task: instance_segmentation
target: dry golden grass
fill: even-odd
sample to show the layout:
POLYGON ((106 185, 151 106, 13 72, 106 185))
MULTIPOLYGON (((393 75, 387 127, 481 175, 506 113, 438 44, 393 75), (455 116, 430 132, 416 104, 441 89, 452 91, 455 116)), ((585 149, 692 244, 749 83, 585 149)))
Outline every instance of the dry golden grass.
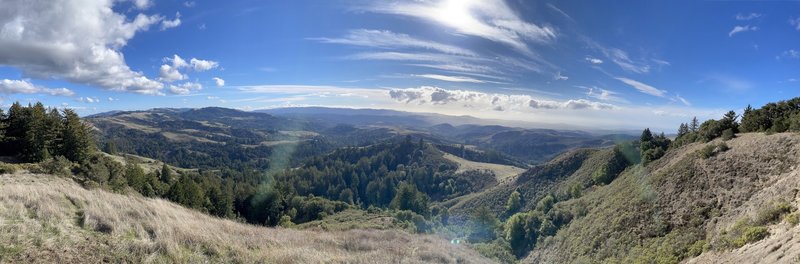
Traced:
POLYGON ((485 263, 489 261, 463 245, 452 245, 442 238, 430 235, 413 235, 397 231, 357 230, 338 232, 322 232, 260 227, 212 217, 163 200, 121 195, 98 190, 86 190, 70 180, 47 175, 24 174, 0 175, 0 263, 97 263, 102 262, 125 263, 399 263, 485 263))
POLYGON ((525 171, 525 169, 513 166, 500 164, 477 162, 467 160, 445 152, 443 157, 451 161, 458 163, 459 165, 457 173, 463 172, 471 170, 487 170, 491 171, 495 174, 498 181, 514 176, 518 175, 525 171))

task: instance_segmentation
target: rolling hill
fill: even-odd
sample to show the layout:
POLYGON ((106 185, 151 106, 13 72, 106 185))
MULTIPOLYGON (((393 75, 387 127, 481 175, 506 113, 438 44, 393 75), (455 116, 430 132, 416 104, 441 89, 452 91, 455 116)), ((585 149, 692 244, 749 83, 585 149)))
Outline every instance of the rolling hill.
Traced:
POLYGON ((199 263, 203 262, 222 263, 429 263, 485 263, 490 262, 464 245, 455 245, 435 235, 412 235, 398 231, 357 230, 326 232, 260 227, 212 217, 163 200, 116 194, 97 189, 87 190, 68 179, 51 175, 33 174, 23 173, 0 175, 0 263, 98 263, 102 262, 123 263, 199 263))

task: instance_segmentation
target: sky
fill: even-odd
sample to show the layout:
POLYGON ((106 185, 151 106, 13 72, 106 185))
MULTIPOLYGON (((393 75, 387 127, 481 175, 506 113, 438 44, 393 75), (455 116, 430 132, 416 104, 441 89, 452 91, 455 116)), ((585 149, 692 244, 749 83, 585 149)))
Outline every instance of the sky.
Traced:
POLYGON ((248 110, 282 107, 318 106, 389 109, 552 124, 565 124, 610 129, 651 127, 669 132, 696 115, 699 119, 718 118, 726 111, 797 97, 800 80, 800 1, 565 1, 467 0, 351 1, 342 0, 244 1, 75 0, 71 1, 0 0, 0 105, 41 101, 47 106, 74 108, 83 116, 113 110, 136 110, 163 107, 197 107, 216 106, 248 110))

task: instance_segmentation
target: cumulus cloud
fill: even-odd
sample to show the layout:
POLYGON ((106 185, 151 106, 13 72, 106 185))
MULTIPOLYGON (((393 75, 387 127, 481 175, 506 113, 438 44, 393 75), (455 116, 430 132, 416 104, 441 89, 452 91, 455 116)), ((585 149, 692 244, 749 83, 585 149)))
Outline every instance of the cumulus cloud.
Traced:
POLYGON ((527 109, 559 109, 580 110, 584 109, 591 110, 603 110, 614 109, 614 105, 581 99, 562 101, 544 100, 525 95, 492 94, 474 91, 458 90, 451 90, 435 87, 424 86, 418 88, 394 89, 389 91, 389 96, 396 101, 406 103, 413 103, 421 105, 462 105, 469 108, 484 109, 488 109, 496 111, 519 110, 523 111, 527 109))
POLYGON ((188 76, 182 73, 180 73, 179 69, 188 66, 185 60, 177 55, 173 55, 173 58, 164 58, 164 62, 171 62, 171 65, 167 64, 162 65, 159 70, 160 75, 159 78, 162 81, 171 82, 180 80, 184 80, 188 78, 188 76))
POLYGON ((215 81, 216 86, 221 87, 225 86, 225 80, 218 77, 214 77, 211 79, 215 81))
MULTIPOLYGON (((124 14, 115 12, 112 6, 120 1, 94 0, 68 1, 21 0, 4 1, 0 13, 0 65, 11 66, 19 69, 27 76, 46 79, 55 78, 62 78, 71 82, 90 85, 117 91, 125 91, 146 94, 158 94, 163 87, 161 83, 147 78, 140 72, 130 69, 120 51, 136 34, 163 20, 162 16, 138 14, 131 19, 124 14)), ((135 0, 134 4, 139 9, 144 9, 150 6, 150 1, 135 0)))
POLYGON ((659 89, 644 83, 634 80, 626 78, 620 77, 616 77, 616 79, 630 86, 643 93, 659 97, 664 97, 667 91, 659 89))
POLYGON ((174 94, 183 95, 189 94, 194 91, 197 91, 202 89, 202 85, 198 83, 192 82, 187 82, 177 85, 170 85, 169 87, 169 91, 174 94))
POLYGON ((162 31, 168 29, 176 27, 180 25, 181 24, 181 20, 180 19, 181 15, 180 12, 177 12, 174 20, 163 20, 161 23, 161 29, 162 31))
POLYGON ((5 94, 46 94, 56 96, 73 96, 74 92, 66 88, 49 88, 35 85, 31 83, 27 80, 14 80, 4 79, 0 81, 0 93, 5 94))
POLYGON ((735 26, 729 33, 729 37, 731 37, 737 34, 750 31, 757 31, 760 29, 756 26, 744 25, 746 26, 735 26))
POLYGON ((401 34, 386 30, 376 30, 360 29, 358 30, 352 30, 345 36, 341 38, 316 38, 312 39, 325 43, 340 44, 362 46, 388 49, 393 48, 414 48, 432 50, 438 51, 444 53, 471 56, 476 56, 475 52, 459 47, 430 41, 417 39, 406 34, 401 34))
POLYGON ((364 8, 368 11, 413 17, 437 23, 455 29, 461 34, 479 37, 508 45, 524 53, 532 54, 526 41, 538 43, 550 43, 556 39, 557 33, 555 29, 549 26, 543 26, 525 21, 502 0, 479 0, 441 1, 404 1, 388 3, 384 2, 373 4, 364 8))
POLYGON ((203 71, 207 71, 218 67, 219 66, 218 62, 214 61, 206 60, 202 60, 194 58, 190 59, 190 64, 193 70, 200 72, 203 71))
POLYGON ((167 82, 171 82, 188 79, 186 74, 180 72, 181 69, 189 68, 199 72, 206 71, 218 67, 218 62, 193 58, 187 63, 184 59, 177 55, 173 55, 173 58, 164 58, 164 62, 169 64, 164 64, 160 67, 159 72, 160 73, 159 80, 167 82))

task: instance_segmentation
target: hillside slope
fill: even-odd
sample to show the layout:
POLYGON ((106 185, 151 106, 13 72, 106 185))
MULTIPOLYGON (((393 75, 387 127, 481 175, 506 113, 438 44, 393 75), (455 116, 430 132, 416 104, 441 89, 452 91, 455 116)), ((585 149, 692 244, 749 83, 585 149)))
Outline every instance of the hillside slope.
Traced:
POLYGON ((53 176, 19 173, 0 175, 0 262, 51 263, 97 263, 102 262, 125 263, 161 263, 168 262, 191 263, 215 262, 256 263, 457 263, 484 263, 488 261, 462 245, 453 245, 438 237, 429 235, 415 235, 394 231, 356 230, 341 232, 318 232, 253 226, 212 217, 162 200, 108 193, 102 190, 86 190, 68 179, 53 176))
POLYGON ((583 212, 569 216, 572 220, 553 236, 542 239, 523 262, 528 263, 675 263, 700 255, 689 262, 704 263, 721 263, 790 262, 798 259, 796 238, 800 230, 787 222, 796 222, 797 198, 800 182, 798 162, 800 158, 800 136, 788 133, 769 135, 749 133, 725 142, 729 150, 718 149, 705 156, 704 151, 724 144, 720 139, 707 143, 695 143, 668 151, 664 157, 645 166, 637 165, 629 168, 610 184, 588 192, 579 198, 560 202, 553 208, 567 208, 561 211, 583 212))

